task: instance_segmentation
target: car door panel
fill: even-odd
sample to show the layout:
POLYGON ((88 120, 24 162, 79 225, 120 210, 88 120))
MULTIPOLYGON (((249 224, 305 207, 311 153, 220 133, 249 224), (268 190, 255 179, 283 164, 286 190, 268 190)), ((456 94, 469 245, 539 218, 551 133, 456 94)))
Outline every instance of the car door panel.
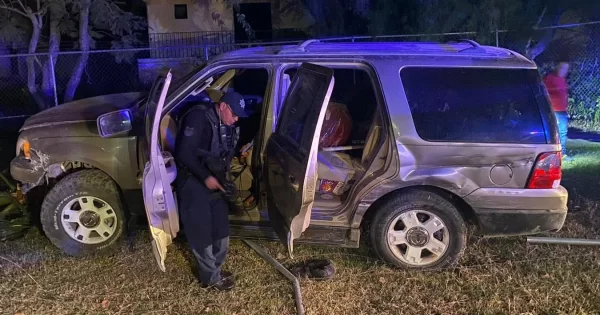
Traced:
POLYGON ((161 271, 166 271, 165 262, 168 247, 179 231, 179 219, 175 195, 171 185, 177 176, 176 164, 172 155, 167 151, 163 151, 160 142, 160 124, 164 105, 171 78, 170 70, 166 75, 159 75, 148 97, 146 112, 146 135, 149 146, 148 159, 144 169, 143 180, 143 193, 145 208, 152 238, 152 248, 157 262, 161 271))
POLYGON ((319 137, 327 106, 334 85, 333 70, 325 67, 305 63, 300 66, 297 74, 290 84, 289 90, 282 105, 277 126, 267 143, 266 152, 265 175, 270 221, 281 240, 292 256, 294 239, 299 238, 310 222, 310 214, 314 200, 314 196, 317 179, 317 169, 316 165, 319 137))

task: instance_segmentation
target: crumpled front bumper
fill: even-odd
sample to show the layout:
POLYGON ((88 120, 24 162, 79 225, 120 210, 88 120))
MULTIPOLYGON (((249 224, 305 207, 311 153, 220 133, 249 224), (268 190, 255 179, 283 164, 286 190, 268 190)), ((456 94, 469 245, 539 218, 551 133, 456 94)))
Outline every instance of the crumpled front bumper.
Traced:
POLYGON ((11 161, 10 166, 10 173, 12 178, 20 182, 29 184, 34 186, 39 184, 43 181, 46 171, 41 162, 34 160, 36 159, 29 160, 22 156, 17 156, 11 161))

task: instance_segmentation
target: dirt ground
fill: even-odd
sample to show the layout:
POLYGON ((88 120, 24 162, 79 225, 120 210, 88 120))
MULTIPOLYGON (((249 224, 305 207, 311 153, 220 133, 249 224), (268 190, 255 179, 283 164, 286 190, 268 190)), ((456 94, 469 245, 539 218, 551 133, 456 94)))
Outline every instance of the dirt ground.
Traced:
MULTIPOLYGON (((600 314, 600 254, 596 247, 542 246, 526 245, 525 238, 487 239, 471 236, 468 249, 458 269, 435 272, 410 272, 387 267, 380 262, 366 249, 344 249, 302 246, 297 248, 295 259, 328 258, 333 260, 337 269, 335 279, 325 282, 303 280, 301 284, 306 314, 600 314)), ((184 243, 175 243, 167 259, 167 273, 158 270, 151 251, 148 232, 137 231, 121 244, 113 256, 74 258, 61 255, 38 230, 34 229, 21 240, 0 244, 0 314, 290 314, 296 314, 290 284, 242 242, 234 241, 226 265, 237 277, 237 289, 223 294, 203 289, 195 283, 190 268, 190 257, 184 243)), ((598 186, 600 175, 600 144, 577 139, 568 145, 576 161, 565 164, 563 184, 570 190, 570 213, 564 229, 555 235, 565 237, 600 238, 600 190, 598 186)), ((276 243, 260 243, 283 263, 292 263, 285 255, 284 248, 276 243)))

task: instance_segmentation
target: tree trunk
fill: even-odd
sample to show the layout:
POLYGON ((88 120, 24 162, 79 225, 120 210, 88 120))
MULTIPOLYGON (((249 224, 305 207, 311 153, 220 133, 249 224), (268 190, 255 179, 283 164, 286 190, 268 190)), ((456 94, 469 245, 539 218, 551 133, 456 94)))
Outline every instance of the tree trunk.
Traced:
MULTIPOLYGON (((28 89, 30 93, 37 105, 40 110, 44 110, 46 108, 44 100, 39 93, 37 84, 36 79, 36 71, 35 66, 36 56, 29 56, 26 58, 27 70, 27 81, 28 89)), ((36 52, 38 43, 40 38, 42 24, 36 15, 33 14, 29 16, 31 20, 32 24, 32 33, 29 44, 28 51, 29 54, 33 54, 36 52)))
POLYGON ((81 54, 72 73, 65 92, 64 102, 68 102, 73 101, 77 87, 80 83, 82 75, 87 63, 90 47, 89 24, 89 17, 91 2, 91 0, 82 0, 79 15, 79 39, 81 54))
MULTIPOLYGON (((548 29, 543 31, 544 33, 536 43, 536 44, 532 46, 532 38, 529 39, 525 50, 526 55, 530 60, 534 60, 543 53, 553 40, 556 33, 556 29, 548 29)), ((558 8, 552 17, 551 25, 558 25, 561 17, 565 10, 564 8, 558 8)), ((538 27, 547 11, 545 7, 542 12, 534 29, 535 33, 535 27, 538 27)))
POLYGON ((55 100, 55 71, 55 67, 60 47, 61 33, 60 35, 59 25, 62 15, 58 6, 55 4, 50 6, 49 45, 49 56, 52 56, 45 62, 42 86, 42 92, 48 104, 54 104, 55 100))

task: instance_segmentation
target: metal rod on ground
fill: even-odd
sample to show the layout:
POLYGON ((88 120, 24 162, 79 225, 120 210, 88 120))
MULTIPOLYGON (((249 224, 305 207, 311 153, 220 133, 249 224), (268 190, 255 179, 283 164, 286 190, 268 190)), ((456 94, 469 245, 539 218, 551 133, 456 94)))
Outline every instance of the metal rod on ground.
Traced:
POLYGON ((302 302, 302 298, 300 286, 298 279, 282 265, 263 250, 263 248, 254 242, 249 240, 244 240, 244 242, 254 250, 265 260, 288 279, 292 282, 294 297, 296 303, 297 315, 304 315, 305 311, 302 302))
POLYGON ((562 238, 540 237, 527 237, 527 243, 536 244, 549 244, 572 245, 582 245, 600 246, 600 240, 586 239, 562 238))

